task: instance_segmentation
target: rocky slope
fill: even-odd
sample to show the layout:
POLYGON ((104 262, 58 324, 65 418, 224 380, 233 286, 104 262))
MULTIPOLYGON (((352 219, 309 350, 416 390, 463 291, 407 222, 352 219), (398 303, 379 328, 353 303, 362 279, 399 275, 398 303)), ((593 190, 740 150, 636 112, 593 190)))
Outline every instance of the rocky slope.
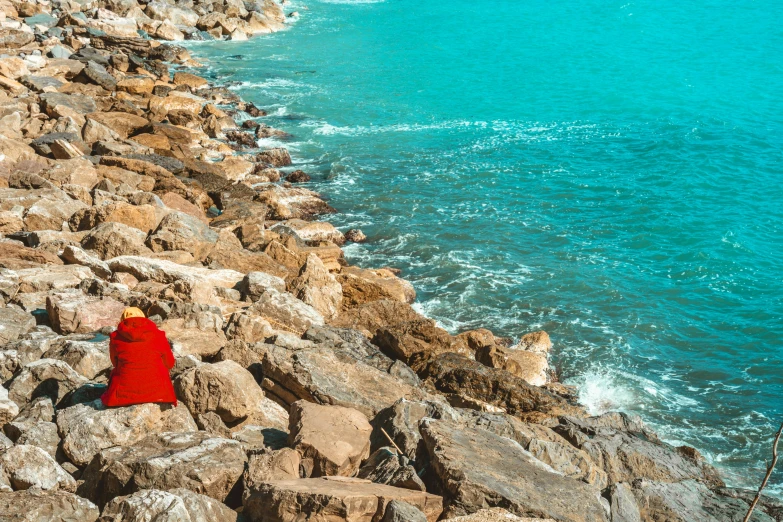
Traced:
MULTIPOLYGON (((137 521, 476 521, 512 520, 603 521, 741 521, 751 494, 727 488, 695 449, 665 445, 637 419, 616 413, 590 418, 575 402, 572 389, 552 381, 546 358, 552 344, 545 332, 531 332, 515 342, 480 329, 453 336, 411 308, 416 292, 391 270, 348 267, 339 245, 364 238, 360 231, 344 233, 315 218, 334 211, 317 193, 296 185, 310 177, 293 169, 286 149, 256 150, 256 138, 280 133, 264 124, 264 111, 182 69, 197 66, 186 50, 159 40, 232 38, 281 29, 285 20, 283 8, 271 0, 0 0, 0 429, 0 520, 137 521), (178 407, 147 404, 106 410, 99 401, 110 370, 107 337, 125 306, 139 306, 167 332, 178 361, 171 373, 180 402, 178 407)), ((783 520, 783 505, 766 498, 753 521, 783 520)))

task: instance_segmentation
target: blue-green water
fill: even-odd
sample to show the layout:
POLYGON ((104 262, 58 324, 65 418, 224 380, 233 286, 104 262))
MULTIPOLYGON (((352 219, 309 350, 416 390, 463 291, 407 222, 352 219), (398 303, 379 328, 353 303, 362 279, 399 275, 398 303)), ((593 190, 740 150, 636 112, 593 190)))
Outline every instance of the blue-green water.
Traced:
MULTIPOLYGON (((543 327, 555 340, 555 362, 566 381, 580 385, 582 401, 595 413, 614 408, 640 414, 670 442, 695 445, 737 485, 758 485, 773 433, 783 418, 783 186, 783 7, 778 1, 734 2, 588 0, 556 2, 499 0, 493 2, 392 0, 374 3, 293 3, 302 17, 289 31, 240 43, 201 44, 191 49, 209 63, 212 77, 241 83, 234 88, 271 112, 266 122, 294 134, 289 146, 299 167, 315 175, 312 187, 329 197, 341 214, 328 218, 343 229, 361 227, 371 241, 345 249, 350 260, 359 265, 400 267, 419 292, 419 308, 453 331, 483 326, 510 337, 543 327)), ((773 483, 780 495, 783 473, 773 483)))

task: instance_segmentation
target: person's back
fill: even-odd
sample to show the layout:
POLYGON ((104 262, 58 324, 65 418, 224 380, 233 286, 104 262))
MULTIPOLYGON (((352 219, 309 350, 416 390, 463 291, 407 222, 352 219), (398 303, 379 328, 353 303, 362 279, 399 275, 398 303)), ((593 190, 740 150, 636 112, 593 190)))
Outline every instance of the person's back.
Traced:
POLYGON ((109 407, 148 403, 177 403, 169 373, 174 364, 174 358, 169 344, 164 333, 138 309, 127 309, 116 331, 111 334, 110 343, 110 357, 114 368, 111 373, 108 389, 101 397, 102 402, 109 407))

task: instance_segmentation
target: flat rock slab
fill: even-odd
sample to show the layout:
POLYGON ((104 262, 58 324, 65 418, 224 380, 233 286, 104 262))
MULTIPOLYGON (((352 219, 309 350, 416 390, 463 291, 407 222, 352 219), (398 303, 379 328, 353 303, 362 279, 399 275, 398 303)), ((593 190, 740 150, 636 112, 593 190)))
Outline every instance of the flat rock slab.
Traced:
POLYGON ((325 478, 273 481, 261 485, 257 491, 247 499, 243 513, 252 522, 296 522, 302 520, 306 512, 308 520, 321 520, 333 522, 371 522, 380 520, 384 515, 387 505, 393 500, 401 500, 417 508, 424 513, 429 522, 436 522, 442 511, 442 497, 423 492, 391 487, 357 479, 339 477, 325 477, 325 478))
POLYGON ((571 522, 606 522, 608 518, 600 499, 600 490, 577 480, 562 476, 547 465, 537 460, 517 442, 479 428, 466 428, 455 421, 438 421, 425 418, 419 426, 431 460, 432 471, 437 476, 447 503, 447 515, 463 515, 473 513, 483 508, 501 506, 519 516, 547 518, 571 522))
POLYGON ((91 502, 74 494, 63 491, 43 491, 38 488, 31 488, 23 491, 7 492, 0 492, 0 512, 2 519, 17 522, 61 521, 76 522, 94 522, 100 515, 98 507, 91 502))
POLYGON ((473 514, 448 519, 444 522, 556 522, 552 519, 526 518, 519 517, 501 508, 494 508, 490 509, 483 509, 473 514))

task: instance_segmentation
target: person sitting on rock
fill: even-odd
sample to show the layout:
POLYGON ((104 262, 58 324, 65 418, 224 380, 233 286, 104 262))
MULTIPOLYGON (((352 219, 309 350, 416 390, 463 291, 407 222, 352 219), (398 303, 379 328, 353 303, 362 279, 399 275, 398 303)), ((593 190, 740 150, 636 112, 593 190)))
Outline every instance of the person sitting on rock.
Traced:
POLYGON ((175 362, 171 348, 164 332, 158 329, 154 322, 148 319, 140 309, 131 307, 124 311, 117 329, 110 336, 110 358, 113 366, 107 391, 101 396, 102 403, 108 407, 126 406, 145 403, 169 403, 178 405, 169 373, 175 362))

